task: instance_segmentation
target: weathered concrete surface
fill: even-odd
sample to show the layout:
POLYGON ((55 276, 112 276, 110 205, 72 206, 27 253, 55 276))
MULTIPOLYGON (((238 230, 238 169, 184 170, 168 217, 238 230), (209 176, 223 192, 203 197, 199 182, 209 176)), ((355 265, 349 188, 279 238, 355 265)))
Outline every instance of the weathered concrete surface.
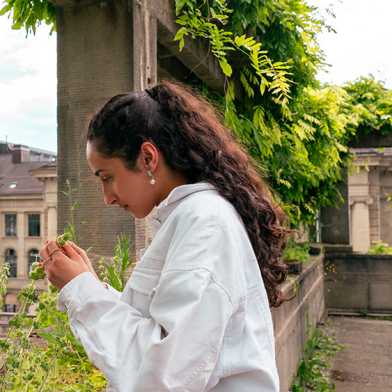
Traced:
POLYGON ((338 343, 345 345, 345 348, 337 354, 334 360, 331 376, 336 385, 336 392, 387 392, 392 391, 392 321, 377 320, 365 319, 353 317, 330 317, 329 318, 338 343))
POLYGON ((316 326, 324 316, 325 312, 324 293, 324 279, 322 259, 323 255, 312 257, 312 260, 304 266, 303 272, 299 275, 290 275, 290 278, 283 284, 282 290, 286 296, 292 296, 293 290, 297 293, 292 300, 284 303, 278 308, 273 308, 272 313, 274 325, 276 353, 276 357, 281 386, 280 391, 287 392, 297 371, 307 339, 307 330, 316 326))
POLYGON ((341 313, 347 312, 361 314, 361 313, 384 314, 388 315, 392 313, 392 255, 374 255, 358 254, 346 252, 338 253, 326 250, 325 255, 325 296, 326 306, 331 313, 341 313))
POLYGON ((340 203, 336 200, 334 206, 324 207, 321 210, 321 242, 328 244, 337 244, 341 245, 346 244, 346 245, 350 244, 349 219, 349 208, 348 185, 348 174, 347 170, 343 175, 342 181, 338 184, 337 188, 344 200, 344 202, 340 203))

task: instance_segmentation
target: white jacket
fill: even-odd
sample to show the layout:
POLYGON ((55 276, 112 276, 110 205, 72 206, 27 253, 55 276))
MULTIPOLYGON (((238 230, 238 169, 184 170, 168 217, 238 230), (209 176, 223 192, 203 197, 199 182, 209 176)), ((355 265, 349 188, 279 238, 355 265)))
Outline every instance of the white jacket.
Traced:
POLYGON ((83 345, 91 361, 107 376, 109 383, 108 391, 123 392, 279 392, 279 381, 276 367, 272 321, 266 293, 254 252, 241 219, 232 204, 222 197, 210 183, 202 182, 177 186, 153 212, 156 234, 136 266, 122 294, 112 288, 108 290, 89 272, 82 273, 64 286, 59 295, 59 308, 68 312, 72 330, 83 345))

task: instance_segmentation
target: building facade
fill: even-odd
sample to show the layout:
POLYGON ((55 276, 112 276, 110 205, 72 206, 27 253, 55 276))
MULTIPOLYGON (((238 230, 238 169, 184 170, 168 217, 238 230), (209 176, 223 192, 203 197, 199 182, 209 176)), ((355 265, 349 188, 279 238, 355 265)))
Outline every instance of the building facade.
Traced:
POLYGON ((392 147, 386 147, 384 148, 357 148, 351 149, 355 156, 354 162, 349 174, 348 181, 350 224, 350 242, 355 252, 367 253, 371 245, 378 241, 384 242, 392 246, 392 147))
MULTIPOLYGON (((55 237, 57 233, 57 188, 56 157, 54 153, 21 145, 15 145, 8 143, 0 142, 0 263, 8 263, 9 269, 8 291, 5 300, 4 311, 15 311, 17 307, 17 293, 19 289, 27 284, 31 264, 38 259, 39 251, 46 239, 55 237)), ((45 282, 38 282, 44 289, 45 282)))

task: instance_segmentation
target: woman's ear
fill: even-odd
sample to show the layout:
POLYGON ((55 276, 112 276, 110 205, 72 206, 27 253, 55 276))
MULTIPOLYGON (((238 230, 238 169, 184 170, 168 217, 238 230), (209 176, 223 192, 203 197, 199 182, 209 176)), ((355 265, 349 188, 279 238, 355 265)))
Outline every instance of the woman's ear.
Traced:
POLYGON ((153 172, 154 172, 158 164, 159 158, 159 151, 155 145, 153 143, 146 141, 141 146, 140 153, 141 163, 140 161, 142 169, 147 169, 147 168, 153 172))

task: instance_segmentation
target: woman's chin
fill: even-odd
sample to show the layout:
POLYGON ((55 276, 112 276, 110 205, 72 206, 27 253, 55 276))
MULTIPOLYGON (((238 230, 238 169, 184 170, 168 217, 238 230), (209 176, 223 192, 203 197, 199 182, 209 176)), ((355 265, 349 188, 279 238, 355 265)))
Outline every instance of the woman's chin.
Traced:
POLYGON ((149 215, 143 212, 137 211, 132 211, 128 209, 127 211, 133 216, 138 219, 143 219, 147 216, 149 215))
POLYGON ((150 215, 153 209, 151 209, 147 211, 131 211, 128 207, 127 211, 131 213, 135 218, 139 219, 143 219, 150 215))

